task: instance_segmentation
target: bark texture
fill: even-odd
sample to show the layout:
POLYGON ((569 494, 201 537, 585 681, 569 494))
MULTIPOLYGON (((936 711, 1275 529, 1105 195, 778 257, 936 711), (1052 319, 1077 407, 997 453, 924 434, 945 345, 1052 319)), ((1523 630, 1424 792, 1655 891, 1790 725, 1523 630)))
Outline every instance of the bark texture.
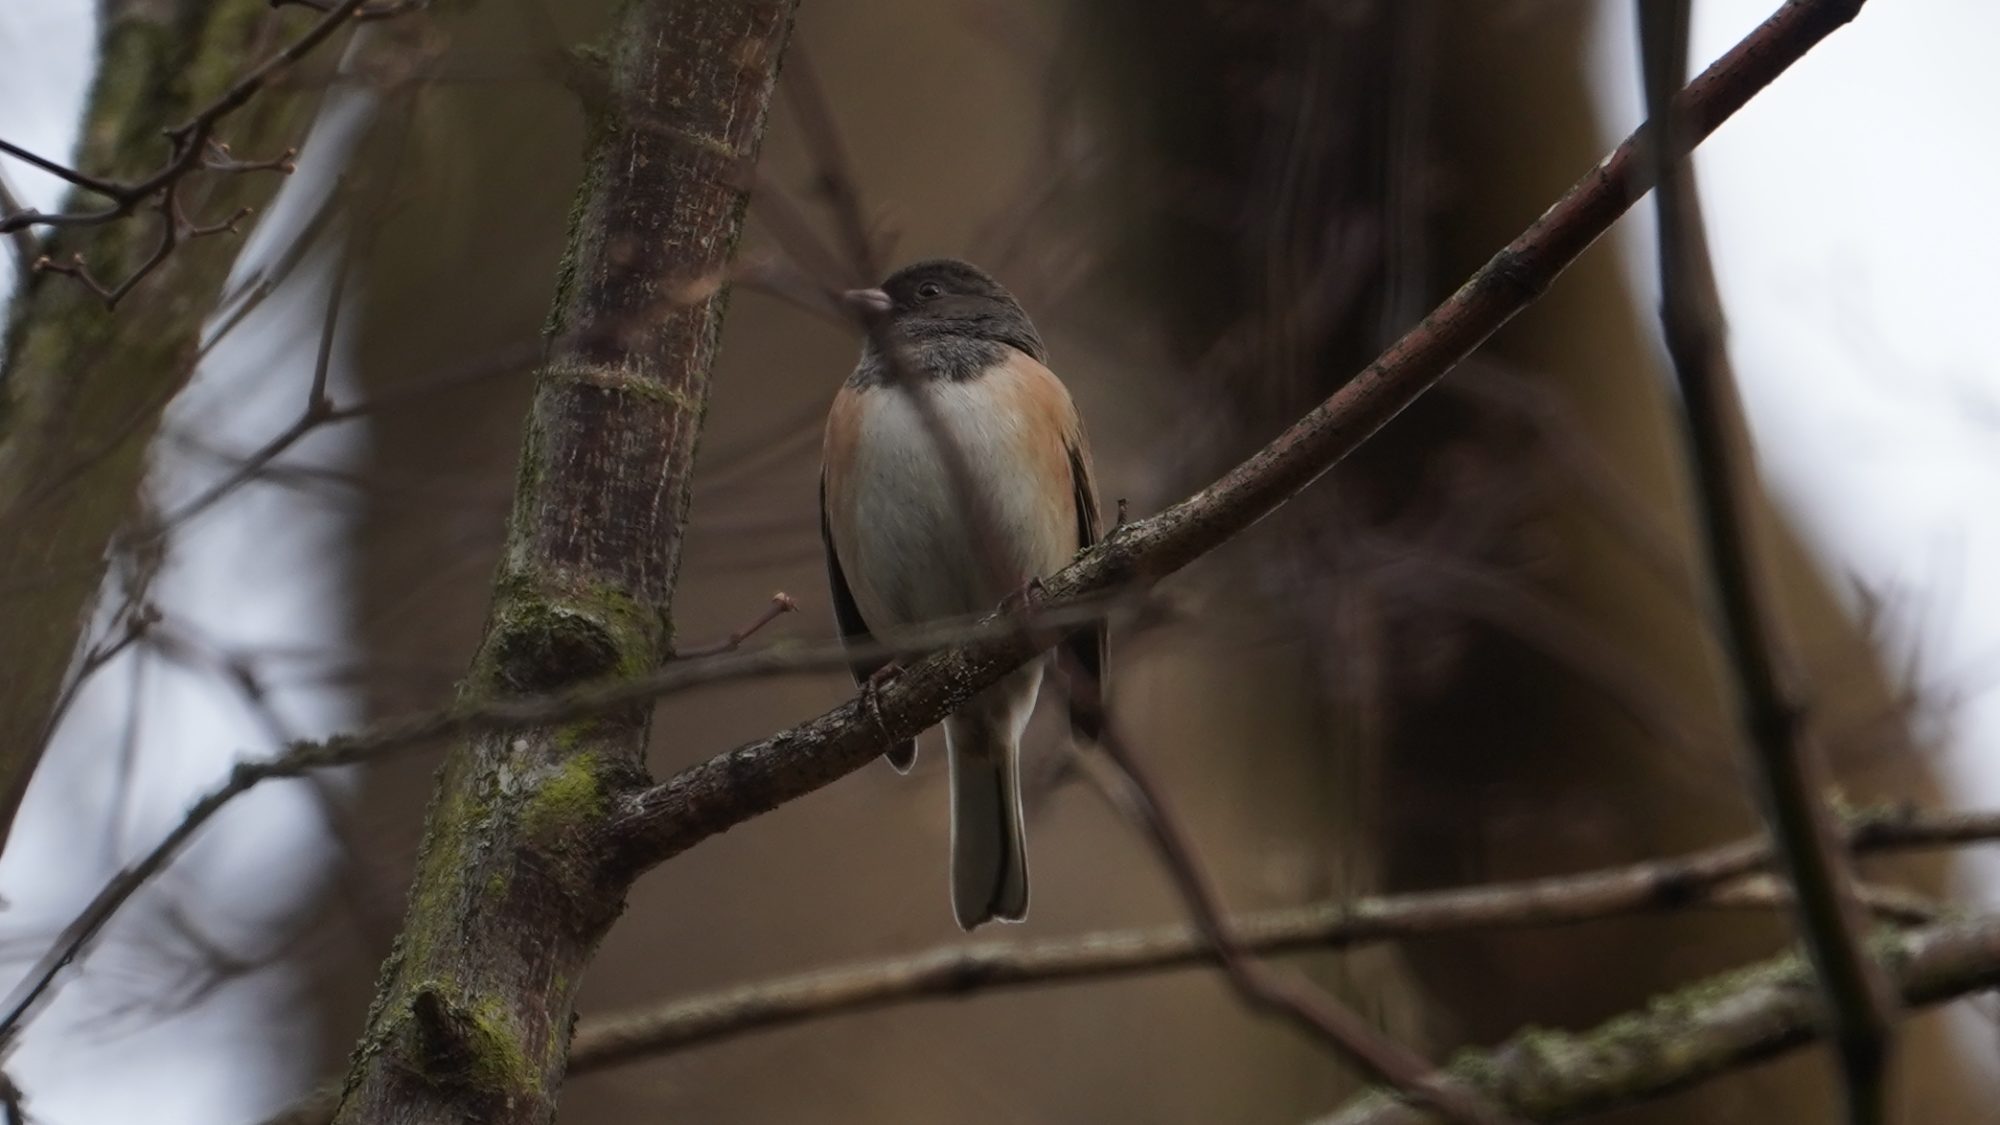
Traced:
MULTIPOLYGON (((0 616, 8 632, 0 673, 0 846, 4 842, 40 756, 45 726, 107 566, 115 535, 134 510, 145 468, 144 453, 168 403, 193 372, 199 327, 215 303, 234 258, 235 240, 216 238, 181 245, 114 310, 74 278, 37 272, 22 278, 0 367, 0 616)), ((89 99, 75 168, 115 180, 139 180, 157 170, 169 152, 162 135, 220 96, 253 61, 278 48, 289 23, 260 0, 108 0, 103 6, 99 74, 89 99)), ((67 231, 44 248, 57 261, 80 253, 94 276, 115 285, 141 266, 159 241, 159 217, 148 207, 123 220, 67 231)), ((295 142, 316 97, 268 88, 228 120, 222 134, 243 157, 272 156, 295 142)), ((184 211, 196 223, 216 222, 243 207, 261 207, 274 195, 280 176, 256 173, 194 177, 180 193, 184 211)), ((81 211, 103 206, 99 197, 77 192, 69 205, 81 211)))
MULTIPOLYGON (((1625 1014, 1580 1034, 1525 1029, 1491 1052, 1465 1051, 1449 1068, 1451 1079, 1537 1121, 1560 1121, 1599 1114, 1681 1089, 1727 1070, 1788 1052, 1829 1034, 1830 1015, 1808 965, 1798 955, 1788 955, 1706 980, 1652 1000, 1644 1010, 1625 1014)), ((2000 948, 2000 921, 1987 917, 1943 922, 1872 942, 1873 951, 1905 1004, 1921 1008, 1990 987, 2000 978, 1994 959, 2000 948)), ((1425 1108, 1376 1092, 1315 1125, 1435 1125, 1442 1120, 1425 1108)))
MULTIPOLYGON (((743 167, 754 158, 795 4, 789 1, 655 0, 627 5, 614 24, 602 97, 592 99, 592 145, 552 313, 550 354, 537 378, 508 538, 487 629, 466 690, 504 697, 653 667, 672 650, 671 595, 681 552, 692 462, 726 300, 715 284, 741 231, 743 167)), ((342 1099, 339 1122, 548 1122, 566 1060, 577 987, 599 940, 622 909, 626 884, 604 857, 605 828, 621 797, 644 786, 645 709, 608 719, 479 735, 452 750, 440 776, 404 929, 390 958, 342 1099)))

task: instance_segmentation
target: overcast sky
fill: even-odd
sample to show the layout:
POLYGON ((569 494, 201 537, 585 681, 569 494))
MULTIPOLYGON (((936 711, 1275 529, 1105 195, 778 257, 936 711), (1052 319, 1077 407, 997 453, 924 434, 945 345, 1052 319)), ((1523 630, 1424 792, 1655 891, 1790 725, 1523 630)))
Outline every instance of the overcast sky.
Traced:
MULTIPOLYGON (((1990 0, 1876 0, 1727 123, 1696 155, 1735 362, 1767 479, 1835 573, 1851 574, 1890 601, 1897 643, 1915 647, 1935 698, 1963 700, 1948 711, 1945 738, 1959 801, 2000 805, 2000 800, 2000 602, 2000 457, 2000 337, 1990 327, 2000 304, 2000 144, 1994 143, 2000 81, 1991 53, 2000 40, 2000 5, 1990 0)), ((1623 135, 1642 118, 1628 3, 1605 3, 1597 62, 1607 107, 1606 136, 1623 135)), ((1776 8, 1764 0, 1705 0, 1696 4, 1694 57, 1706 66, 1776 8)), ((1645 291, 1651 292, 1649 224, 1627 221, 1621 231, 1645 291)), ((1986 887, 2000 886, 2000 862, 1971 853, 1986 887)))
MULTIPOLYGON (((160 1018, 176 984, 202 980, 199 949, 162 922, 170 904, 200 925, 203 940, 247 961, 270 956, 324 878, 330 839, 320 805, 305 785, 265 785, 231 806, 146 897, 133 903, 79 977, 38 1020, 6 1068, 27 1093, 36 1125, 226 1125, 257 1120, 319 1076, 315 1027, 287 1016, 299 985, 285 965, 234 980, 186 1011, 160 1018)), ((0 948, 37 953, 118 866, 151 847, 241 754, 269 752, 274 737, 210 669, 183 669, 155 659, 138 678, 130 661, 107 665, 81 694, 35 782, 0 870, 0 948), (122 813, 114 812, 127 717, 137 707, 139 733, 132 791, 122 813)), ((344 603, 340 517, 289 492, 246 487, 179 534, 155 592, 168 624, 212 649, 338 647, 343 641, 337 607, 344 603)), ((316 340, 295 333, 318 322, 324 274, 308 268, 216 349, 168 411, 165 425, 225 451, 248 453, 285 426, 305 402, 316 340)), ((92 4, 84 0, 0 0, 0 137, 66 159, 94 57, 92 4)), ((341 124, 353 117, 352 101, 317 124, 295 175, 245 243, 235 269, 244 274, 289 241, 339 156, 341 124)), ((270 701, 293 735, 320 735, 354 725, 358 711, 336 692, 276 688, 270 701)), ((149 481, 157 501, 170 510, 228 471, 226 465, 160 444, 149 481)), ((356 427, 314 433, 288 457, 338 466, 356 427)), ((35 207, 59 206, 60 183, 8 162, 8 181, 35 207)), ((344 368, 337 348, 332 383, 338 401, 344 368)))
MULTIPOLYGON (((2000 339, 1988 325, 2000 302, 2000 147, 1991 142, 2000 75, 1989 56, 2000 39, 2000 5, 1990 0, 1877 0, 1704 146, 1698 164, 1738 366, 1768 479, 1834 568, 1893 595, 1898 642, 1917 647, 1937 693, 1966 693, 1946 733, 1964 803, 2000 805, 1999 729, 2000 619, 2000 551, 2000 339)), ((233 986, 190 1015, 148 1031, 144 1020, 106 1018, 148 981, 145 961, 105 955, 86 986, 70 989, 10 1066, 44 1125, 144 1120, 211 1124, 250 1120, 284 1087, 302 1083, 298 1043, 271 1034, 289 982, 268 976, 233 986)), ((0 867, 4 936, 47 932, 115 862, 163 829, 238 751, 268 744, 257 725, 195 678, 163 672, 142 686, 146 738, 140 790, 122 842, 77 839, 78 809, 103 808, 110 770, 105 761, 133 688, 131 675, 108 673, 79 709, 24 814, 21 843, 0 867)), ((339 643, 338 624, 325 610, 340 579, 324 562, 335 519, 249 492, 184 538, 162 600, 225 644, 339 643)), ((271 890, 312 886, 323 836, 315 808, 297 787, 273 786, 224 820, 165 890, 202 898, 222 939, 249 942, 288 907, 271 890)), ((68 154, 93 46, 87 0, 0 0, 0 136, 47 154, 68 154)), ((297 369, 305 343, 253 331, 207 366, 175 414, 220 427, 213 440, 244 449, 283 425, 298 402, 285 380, 246 383, 231 372, 297 369)), ((1604 0, 1599 56, 1607 143, 1639 119, 1627 3, 1604 0)), ((1776 0, 1709 0, 1698 4, 1696 57, 1712 59, 1776 6, 1776 0)), ((350 720, 342 700, 312 696, 281 700, 301 734, 333 729, 350 720)), ((0 165, 33 205, 53 206, 59 197, 52 181, 11 163, 0 165)), ((158 486, 171 496, 199 486, 203 469, 163 462, 158 486)), ((341 446, 324 444, 303 451, 321 462, 342 456, 341 446)), ((1643 250, 1644 230, 1628 221, 1620 235, 1643 250)), ((286 190, 307 191, 313 177, 302 173, 286 190)), ((11 264, 0 266, 0 291, 11 287, 11 264)))

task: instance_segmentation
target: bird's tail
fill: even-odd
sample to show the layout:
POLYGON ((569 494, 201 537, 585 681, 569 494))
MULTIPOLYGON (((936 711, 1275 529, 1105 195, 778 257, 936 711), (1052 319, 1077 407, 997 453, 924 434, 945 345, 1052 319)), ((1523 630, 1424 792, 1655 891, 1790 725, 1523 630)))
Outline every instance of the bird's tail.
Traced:
POLYGON ((961 929, 969 930, 992 919, 1017 923, 1025 918, 1028 894, 1026 857, 1017 769, 1020 724, 1005 716, 976 713, 948 718, 945 724, 953 799, 951 829, 953 862, 951 880, 954 914, 961 929))

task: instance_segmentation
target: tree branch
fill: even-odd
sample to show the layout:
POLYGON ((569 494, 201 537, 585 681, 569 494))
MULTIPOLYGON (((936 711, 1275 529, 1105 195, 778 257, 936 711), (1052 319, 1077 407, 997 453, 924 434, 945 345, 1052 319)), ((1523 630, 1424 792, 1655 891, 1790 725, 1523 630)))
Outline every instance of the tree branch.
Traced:
MULTIPOLYGON (((238 797, 265 781, 300 777, 320 771, 374 762, 437 740, 531 726, 568 725, 627 714, 635 706, 702 685, 815 671, 846 671, 857 656, 904 656, 1020 629, 1020 621, 941 621, 907 631, 896 643, 779 645, 748 653, 734 651, 736 645, 784 612, 789 599, 777 594, 763 615, 720 643, 699 648, 653 672, 632 678, 604 678, 546 694, 471 700, 457 707, 419 714, 320 741, 296 740, 276 757, 239 762, 222 781, 195 802, 181 820, 146 853, 107 882, 35 964, 0 1008, 0 1050, 18 1034, 50 994, 61 973, 81 960, 93 941, 146 881, 165 868, 216 814, 238 797)), ((1059 629, 1098 620, 1108 607, 1102 601, 1040 610, 1029 624, 1035 629, 1059 629)))
MULTIPOLYGON (((872 960, 690 997, 651 1010, 585 1021, 572 1051, 571 1074, 584 1073, 739 1035, 831 1016, 988 991, 1107 979, 1216 964, 1214 949, 1196 927, 1180 924, 1026 942, 943 946, 886 960, 872 960)), ((1754 837, 1721 847, 1597 872, 1447 890, 1339 900, 1230 916, 1229 925, 1245 949, 1263 955, 1345 949, 1415 937, 1574 925, 1625 915, 1686 909, 1772 909, 1791 901, 1752 880, 1772 859, 1766 842, 1754 837)), ((1856 853, 1873 854, 2000 842, 2000 813, 1940 813, 1878 808, 1857 813, 1847 826, 1856 853)), ((1901 896, 1881 894, 1882 912, 1907 917, 1901 896)))
MULTIPOLYGON (((8 622, 7 674, 0 679, 0 847, 38 763, 43 735, 121 527, 128 522, 145 469, 145 453, 165 407, 195 367, 201 321, 225 283, 233 254, 218 251, 159 254, 167 239, 141 223, 109 223, 43 243, 36 251, 75 266, 78 254, 93 276, 118 279, 151 269, 152 282, 113 314, 85 287, 30 273, 20 278, 0 367, 0 560, 0 616, 8 622)), ((261 0, 123 0, 102 5, 99 72, 81 133, 81 163, 106 177, 153 178, 159 136, 227 99, 242 59, 260 54, 274 22, 261 0)), ((244 145, 274 148, 300 131, 316 98, 268 90, 229 121, 244 145)), ((221 216, 264 205, 277 187, 273 177, 230 175, 218 177, 202 202, 221 216)), ((165 208, 158 219, 173 240, 184 238, 173 209, 157 191, 152 197, 165 208)))
MULTIPOLYGON (((93 211, 46 214, 30 209, 0 215, 0 234, 39 225, 48 227, 97 225, 127 216, 143 202, 157 195, 167 199, 179 181, 200 168, 234 172, 269 170, 290 173, 292 151, 275 160, 230 161, 227 146, 212 143, 217 126, 266 87, 274 77, 290 69, 360 14, 366 0, 340 0, 318 7, 323 16, 290 44, 261 61, 256 67, 190 113, 187 119, 165 130, 171 145, 170 157, 156 170, 132 182, 84 174, 0 139, 0 150, 89 192, 112 200, 110 207, 93 211)), ((377 13, 375 19, 409 10, 410 5, 399 5, 396 10, 377 13)))
MULTIPOLYGON (((1464 1054, 1446 1069, 1464 1088, 1475 1089, 1537 1121, 1567 1120, 1653 1099, 1740 1067, 1775 1057, 1824 1037, 1830 1016, 1810 966, 1797 955, 1787 955, 1710 979, 1654 999, 1645 1010, 1626 1014, 1582 1033, 1525 1031, 1496 1049, 1464 1054)), ((2000 915, 1940 923, 1875 941, 1875 952, 1904 1002, 1914 1007, 1935 1004, 2000 985, 2000 915)), ((1428 1125, 1439 1120, 1425 1110, 1377 1092, 1357 1099, 1317 1125, 1428 1125)))
MULTIPOLYGON (((469 700, 529 700, 593 681, 632 679, 661 664, 672 650, 672 599, 686 524, 695 451, 727 296, 695 282, 722 274, 738 240, 746 200, 737 173, 755 161, 796 0, 636 0, 621 7, 608 35, 608 96, 590 107, 592 145, 553 305, 549 355, 538 373, 509 530, 486 630, 465 689, 469 700)), ((649 711, 635 701, 572 724, 534 723, 484 731, 453 747, 441 772, 403 928, 389 959, 339 1104, 340 1123, 542 1125, 551 1119, 566 1065, 575 997, 599 942, 622 910, 627 883, 604 857, 605 826, 625 795, 644 788, 649 711)))
POLYGON ((1102 713, 1092 684, 1066 661, 1062 666, 1066 683, 1089 693, 1082 702, 1099 715, 1098 749, 1118 773, 1106 780, 1105 791, 1121 812, 1152 840, 1182 898, 1202 942, 1230 984, 1251 1010, 1278 1016, 1320 1038, 1369 1077, 1419 1101, 1460 1125, 1506 1125, 1514 1120, 1496 1110, 1481 1094, 1438 1081, 1435 1067, 1421 1055, 1370 1025, 1345 1005, 1294 974, 1281 973, 1265 964, 1233 925, 1198 858, 1193 842, 1165 801, 1164 790, 1151 778, 1115 723, 1102 713))
MULTIPOLYGON (((1198 928, 1186 923, 1021 942, 954 944, 717 990, 642 1010, 584 1020, 571 1049, 569 1076, 585 1074, 759 1032, 836 1016, 997 991, 1105 981, 1218 964, 1214 946, 1198 928)), ((1576 925, 1626 915, 1696 909, 1770 909, 1790 906, 1791 898, 1759 874, 1773 859, 1765 839, 1756 837, 1680 856, 1587 873, 1454 889, 1339 900, 1231 915, 1227 924, 1243 948, 1260 955, 1326 952, 1418 937, 1576 925)), ((2000 812, 1936 812, 1884 807, 1856 811, 1844 823, 1847 842, 1857 854, 1876 855, 2000 842, 2000 812)), ((315 1125, 331 1116, 333 1091, 322 1089, 265 1125, 315 1125)), ((1885 919, 1934 922, 1904 895, 1880 889, 1870 896, 1885 919)))
POLYGON ((1874 1125, 1889 1117, 1888 1075, 1896 1014, 1896 997, 1863 946, 1864 919, 1850 884, 1852 877, 1821 800, 1830 779, 1803 700, 1800 671, 1785 644, 1757 540, 1757 472, 1725 343, 1722 312, 1689 163, 1666 155, 1685 126, 1669 103, 1686 70, 1689 0, 1640 0, 1640 22, 1648 113, 1663 125, 1666 139, 1651 154, 1660 179, 1656 197, 1663 329, 1682 393, 1700 536, 1717 602, 1723 646, 1748 742, 1758 798, 1795 892, 1803 940, 1832 1014, 1845 1088, 1848 1119, 1854 1125, 1874 1125))
MULTIPOLYGON (((1033 620, 991 618, 970 628, 953 622, 911 640, 917 645, 969 642, 914 666, 877 692, 878 708, 851 702, 811 722, 691 768, 662 785, 619 797, 604 832, 611 869, 599 874, 614 885, 698 841, 840 777, 876 756, 884 739, 915 734, 1038 650, 1036 639, 1073 615, 1098 613, 1113 591, 1158 580, 1262 517, 1352 449, 1533 298, 1623 212, 1650 183, 1636 155, 1644 129, 1626 142, 1402 341, 1270 446, 1209 488, 1154 519, 1121 525, 1102 543, 1030 596, 1033 620)), ((777 648, 670 665, 656 673, 483 699, 318 744, 301 744, 268 763, 246 764, 140 864, 160 865, 240 788, 235 779, 247 770, 258 779, 367 760, 438 738, 523 724, 555 724, 604 714, 697 683, 839 665, 851 652, 777 648)), ((1853 13, 1853 6, 1825 0, 1793 0, 1722 58, 1676 100, 1704 136, 1853 13)), ((109 916, 109 911, 44 962, 59 970, 109 916)), ((667 129, 636 129, 632 132, 658 145, 680 135, 667 129)), ((694 277, 724 277, 721 266, 710 266, 694 277)))
MULTIPOLYGON (((1463 287, 1344 387, 1257 454, 1203 491, 1150 519, 1124 525, 1033 593, 1030 604, 1048 604, 1157 582, 1248 527, 1301 491, 1385 424, 1542 291, 1652 184, 1652 168, 1641 158, 1644 127, 1581 180, 1522 235, 1479 270, 1463 287)), ((862 701, 857 699, 799 726, 717 756, 626 802, 615 828, 619 862, 632 873, 671 857, 701 841, 856 770, 878 754, 884 741, 912 737, 1039 652, 1037 637, 1027 631, 938 654, 910 668, 862 701)), ((1713 130, 1800 56, 1856 14, 1856 0, 1792 0, 1690 85, 1675 102, 1692 127, 1675 145, 1690 145, 1713 130)))

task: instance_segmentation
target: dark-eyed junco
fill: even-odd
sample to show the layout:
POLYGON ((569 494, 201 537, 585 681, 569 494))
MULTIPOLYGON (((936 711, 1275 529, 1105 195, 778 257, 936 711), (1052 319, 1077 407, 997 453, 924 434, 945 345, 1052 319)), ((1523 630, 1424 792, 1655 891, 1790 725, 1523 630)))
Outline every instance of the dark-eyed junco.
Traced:
MULTIPOLYGON (((894 640, 900 628, 986 613, 1025 585, 1062 567, 1098 536, 1098 514, 1084 429, 1066 388, 1049 369, 1043 342, 1022 307, 1004 287, 978 268, 956 260, 931 260, 903 267, 876 289, 851 291, 846 298, 872 325, 858 364, 835 398, 826 428, 821 486, 822 527, 837 624, 847 641, 894 640)), ((1043 680, 1046 656, 1001 679, 944 720, 952 795, 952 898, 956 921, 967 930, 992 919, 1020 921, 1029 895, 1018 776, 1019 743, 1043 680)), ((1106 629, 1099 623, 1064 639, 1063 646, 1086 675, 1102 680, 1106 629)), ((1080 737, 1095 738, 1094 709, 1072 702, 1072 728, 1080 737)), ((905 772, 915 760, 915 742, 888 748, 889 763, 905 772)), ((853 667, 857 681, 867 686, 890 662, 860 659, 853 667)))

